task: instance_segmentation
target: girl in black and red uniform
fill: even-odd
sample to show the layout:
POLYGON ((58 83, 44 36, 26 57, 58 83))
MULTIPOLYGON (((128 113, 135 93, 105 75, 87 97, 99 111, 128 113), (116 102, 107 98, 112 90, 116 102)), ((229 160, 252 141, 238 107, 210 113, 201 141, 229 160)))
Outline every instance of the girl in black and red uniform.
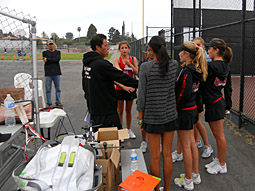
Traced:
POLYGON ((178 138, 180 141, 183 151, 183 158, 184 162, 185 174, 181 174, 180 178, 175 178, 174 183, 180 187, 184 186, 184 189, 189 190, 194 190, 194 184, 200 184, 201 180, 200 175, 198 171, 198 150, 195 142, 193 126, 197 119, 197 114, 196 95, 201 81, 205 81, 207 76, 207 64, 205 55, 203 49, 193 42, 185 42, 180 46, 174 48, 180 51, 179 55, 180 57, 180 61, 183 62, 182 69, 177 79, 176 88, 177 107, 179 128, 178 133, 178 138))
MULTIPOLYGON (((118 102, 118 112, 121 123, 122 124, 123 123, 123 119, 124 101, 126 101, 126 124, 130 138, 137 138, 131 129, 132 112, 131 114, 133 100, 137 98, 135 88, 125 86, 119 83, 115 82, 116 86, 116 91, 118 102)), ((119 58, 114 60, 114 66, 118 69, 131 76, 137 75, 138 71, 138 63, 136 58, 134 56, 133 59, 128 55, 130 48, 129 44, 125 41, 121 41, 119 45, 119 50, 121 54, 119 58)))
POLYGON ((210 163, 204 166, 207 168, 207 172, 211 174, 227 173, 227 166, 225 161, 226 149, 226 142, 223 129, 223 120, 226 113, 228 114, 231 107, 232 107, 231 94, 232 96, 231 74, 229 68, 229 64, 232 59, 232 49, 226 45, 223 39, 214 38, 210 43, 206 44, 209 48, 208 53, 210 57, 213 61, 208 63, 208 76, 207 81, 203 84, 202 93, 203 101, 205 105, 205 121, 209 123, 211 129, 214 136, 216 140, 217 146, 217 157, 210 163), (223 99, 222 90, 224 87, 224 97, 223 99))

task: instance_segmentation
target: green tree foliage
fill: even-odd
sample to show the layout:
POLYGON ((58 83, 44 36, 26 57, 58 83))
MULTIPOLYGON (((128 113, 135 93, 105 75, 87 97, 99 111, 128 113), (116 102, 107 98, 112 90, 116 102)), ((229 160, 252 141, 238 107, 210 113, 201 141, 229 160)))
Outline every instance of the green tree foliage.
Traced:
POLYGON ((51 34, 51 38, 50 39, 56 42, 59 38, 59 36, 54 32, 52 33, 51 34))
POLYGON ((108 35, 108 39, 111 44, 112 42, 112 41, 114 34, 116 30, 114 27, 111 27, 109 30, 108 35))
POLYGON ((67 32, 65 36, 66 38, 67 39, 72 40, 73 38, 73 33, 69 32, 67 32))
POLYGON ((91 39, 91 38, 95 33, 96 35, 97 30, 95 26, 92 24, 91 24, 88 29, 87 34, 87 38, 90 39, 91 39))
POLYGON ((3 31, 4 30, 0 29, 0 37, 4 36, 3 35, 3 31))
POLYGON ((48 38, 50 37, 43 31, 41 35, 42 37, 43 38, 49 39, 48 38))
POLYGON ((115 30, 112 40, 113 43, 116 43, 121 41, 121 36, 119 31, 117 30, 115 30))

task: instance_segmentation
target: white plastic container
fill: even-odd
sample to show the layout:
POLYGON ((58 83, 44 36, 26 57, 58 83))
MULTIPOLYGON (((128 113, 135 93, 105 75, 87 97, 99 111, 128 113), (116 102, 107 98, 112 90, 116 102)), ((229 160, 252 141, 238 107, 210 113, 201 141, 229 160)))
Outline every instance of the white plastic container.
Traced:
POLYGON ((5 125, 8 126, 15 126, 16 122, 15 117, 15 111, 14 106, 15 108, 15 102, 13 98, 12 98, 10 94, 7 94, 7 96, 4 101, 4 107, 5 121, 5 125))
POLYGON ((135 149, 132 149, 131 156, 130 157, 131 161, 131 165, 130 168, 131 172, 133 172, 138 169, 138 163, 137 159, 138 161, 137 154, 135 151, 135 149))

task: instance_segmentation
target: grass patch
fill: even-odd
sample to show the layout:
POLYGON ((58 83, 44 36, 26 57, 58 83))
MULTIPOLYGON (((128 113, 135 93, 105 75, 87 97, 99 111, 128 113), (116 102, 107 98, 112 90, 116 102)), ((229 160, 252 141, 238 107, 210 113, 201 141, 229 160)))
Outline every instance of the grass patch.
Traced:
MULTIPOLYGON (((82 60, 83 58, 84 53, 61 53, 61 60, 82 60)), ((6 54, 0 53, 0 59, 3 60, 17 60, 18 58, 17 54, 8 54, 8 53, 6 54)), ((23 59, 27 60, 31 60, 31 55, 29 54, 25 56, 23 56, 23 59)), ((37 59, 40 60, 42 59, 42 55, 41 53, 37 53, 37 59)), ((106 59, 110 59, 113 53, 109 53, 108 57, 104 58, 106 59)))

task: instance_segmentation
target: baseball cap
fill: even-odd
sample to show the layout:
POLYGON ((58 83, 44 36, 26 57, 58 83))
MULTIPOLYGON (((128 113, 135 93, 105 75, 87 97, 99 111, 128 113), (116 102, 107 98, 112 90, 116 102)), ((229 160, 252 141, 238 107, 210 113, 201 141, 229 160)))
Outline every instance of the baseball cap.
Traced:
POLYGON ((215 47, 223 51, 225 51, 225 48, 221 46, 215 42, 213 41, 208 42, 210 43, 205 43, 205 46, 210 47, 215 47))
POLYGON ((48 44, 47 42, 48 46, 50 44, 54 44, 54 41, 52 40, 48 40, 48 44))
POLYGON ((180 51, 184 50, 194 55, 196 54, 196 51, 193 51, 189 49, 185 46, 182 44, 183 45, 175 46, 174 48, 175 50, 180 51))
POLYGON ((0 142, 4 142, 8 140, 11 136, 11 133, 4 134, 0 133, 0 142))

